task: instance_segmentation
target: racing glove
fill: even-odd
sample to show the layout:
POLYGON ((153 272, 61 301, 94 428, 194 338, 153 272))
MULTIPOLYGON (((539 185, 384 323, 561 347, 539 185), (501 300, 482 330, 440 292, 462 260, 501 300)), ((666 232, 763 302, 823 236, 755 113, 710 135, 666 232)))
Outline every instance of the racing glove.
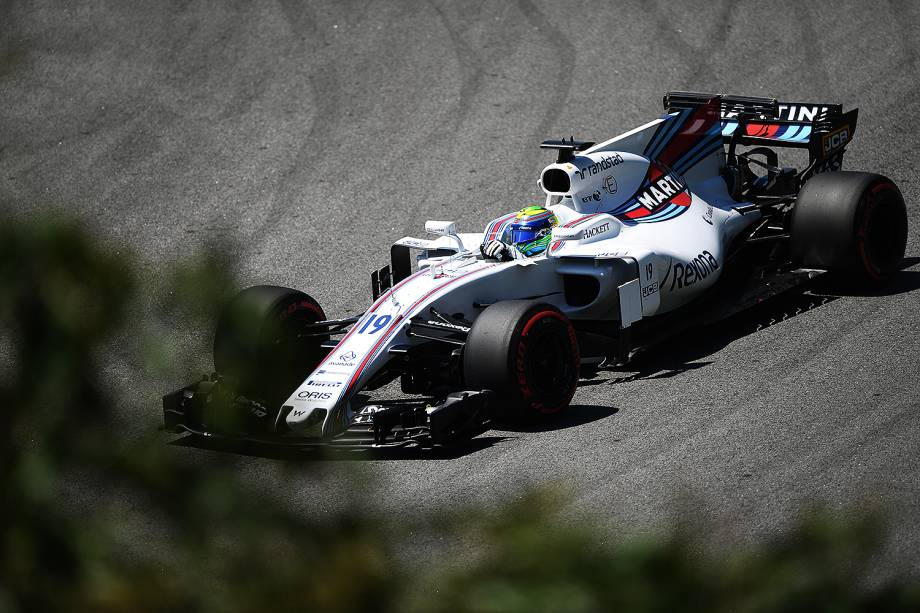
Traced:
POLYGON ((509 246, 497 239, 493 239, 487 244, 481 244, 480 249, 484 257, 501 261, 508 261, 514 258, 510 251, 509 246))

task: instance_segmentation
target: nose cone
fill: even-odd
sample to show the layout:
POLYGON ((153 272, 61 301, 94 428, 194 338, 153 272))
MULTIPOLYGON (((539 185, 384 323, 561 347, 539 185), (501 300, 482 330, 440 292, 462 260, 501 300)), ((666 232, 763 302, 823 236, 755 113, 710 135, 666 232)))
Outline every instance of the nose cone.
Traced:
POLYGON ((278 433, 309 439, 329 439, 343 432, 351 421, 351 414, 347 399, 341 399, 329 408, 310 406, 300 403, 289 403, 285 405, 277 426, 278 433))
POLYGON ((301 406, 293 405, 286 413, 284 417, 284 426, 285 430, 307 438, 320 438, 323 434, 323 425, 327 417, 328 411, 324 408, 301 406))

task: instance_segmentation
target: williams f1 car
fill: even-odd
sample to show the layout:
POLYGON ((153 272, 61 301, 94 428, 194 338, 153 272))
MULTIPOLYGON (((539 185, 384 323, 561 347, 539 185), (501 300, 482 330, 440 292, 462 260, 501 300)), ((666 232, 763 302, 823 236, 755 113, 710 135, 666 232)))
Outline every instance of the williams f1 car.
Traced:
POLYGON ((317 301, 302 291, 270 286, 245 289, 226 307, 215 332, 214 374, 163 398, 165 426, 172 431, 290 445, 450 445, 483 433, 494 419, 516 419, 560 413, 569 405, 580 379, 601 367, 625 364, 636 352, 685 327, 714 322, 825 272, 843 283, 866 286, 884 283, 897 271, 906 247, 907 219, 903 196, 891 180, 878 174, 841 171, 842 158, 856 128, 857 112, 834 104, 790 103, 764 98, 673 92, 664 96, 664 116, 600 144, 574 140, 545 141, 541 146, 554 151, 557 159, 542 171, 539 181, 556 221, 548 246, 536 257, 502 260, 486 258, 481 247, 502 236, 515 217, 513 213, 491 221, 482 232, 461 233, 453 222, 427 221, 428 238, 405 237, 392 244, 389 264, 371 275, 373 302, 362 315, 330 320, 317 301), (781 165, 778 152, 797 148, 808 154, 802 169, 781 165), (398 379, 403 397, 380 400, 380 389, 398 379))

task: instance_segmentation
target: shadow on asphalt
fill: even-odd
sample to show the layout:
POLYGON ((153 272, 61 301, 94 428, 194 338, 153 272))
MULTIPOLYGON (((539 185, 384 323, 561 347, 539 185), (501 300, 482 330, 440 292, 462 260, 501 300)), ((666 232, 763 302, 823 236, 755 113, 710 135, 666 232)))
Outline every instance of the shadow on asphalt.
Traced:
POLYGON ((888 284, 881 288, 859 292, 850 292, 846 295, 873 297, 871 296, 892 296, 911 292, 920 289, 920 270, 905 270, 920 263, 920 257, 908 257, 903 260, 901 264, 901 269, 894 276, 888 284))
POLYGON ((841 296, 815 292, 811 290, 795 290, 771 299, 716 324, 688 329, 671 338, 640 351, 627 366, 602 369, 613 376, 607 378, 584 381, 579 385, 616 385, 642 380, 670 378, 691 371, 702 369, 715 362, 711 360, 705 360, 734 341, 837 300, 841 296))
POLYGON ((292 462, 337 461, 421 460, 451 460, 477 452, 509 439, 502 436, 480 436, 472 439, 465 444, 444 448, 425 449, 416 447, 372 448, 352 448, 329 446, 303 447, 287 447, 244 441, 207 439, 193 435, 187 435, 169 443, 173 445, 239 455, 292 462))
POLYGON ((621 384, 639 380, 667 378, 711 365, 713 361, 701 361, 736 340, 848 296, 879 297, 900 295, 920 289, 920 271, 905 270, 920 263, 920 257, 906 257, 901 264, 901 268, 887 285, 877 290, 859 291, 843 290, 830 279, 818 278, 813 283, 772 298, 716 324, 687 330, 636 355, 627 367, 603 369, 615 375, 611 378, 582 380, 580 386, 621 384))
MULTIPOLYGON (((310 447, 286 447, 250 441, 236 441, 227 439, 205 438, 194 435, 186 435, 171 442, 172 445, 246 456, 294 462, 327 461, 427 460, 449 460, 472 454, 494 446, 513 437, 489 435, 479 436, 456 446, 425 449, 418 447, 368 448, 356 448, 336 447, 331 445, 310 447)), ((494 424, 492 431, 505 432, 545 432, 565 429, 579 426, 608 417, 618 412, 618 408, 586 405, 572 405, 566 412, 555 418, 522 425, 503 423, 494 424)))
POLYGON ((920 271, 910 271, 902 270, 896 274, 889 285, 881 289, 858 295, 871 296, 892 296, 911 292, 920 289, 920 271))
POLYGON ((591 405, 572 405, 558 416, 543 420, 522 424, 507 423, 499 422, 492 425, 494 430, 506 432, 545 432, 562 430, 587 424, 608 417, 617 413, 619 409, 614 407, 591 405))
MULTIPOLYGON (((632 369, 640 368, 637 372, 608 379, 592 379, 579 381, 579 387, 588 387, 598 385, 612 385, 646 379, 667 379, 687 372, 705 367, 712 363, 711 361, 676 364, 672 356, 654 361, 644 360, 648 364, 639 364, 638 358, 629 365, 632 369)), ((615 369, 605 369, 609 372, 622 372, 615 369)))

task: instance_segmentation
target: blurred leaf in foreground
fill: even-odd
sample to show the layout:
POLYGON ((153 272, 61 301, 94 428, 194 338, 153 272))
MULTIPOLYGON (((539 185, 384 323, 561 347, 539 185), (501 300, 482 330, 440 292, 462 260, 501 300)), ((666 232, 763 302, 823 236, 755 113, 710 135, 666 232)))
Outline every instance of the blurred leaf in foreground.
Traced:
MULTIPOLYGON (((184 462, 156 436, 125 442, 116 422, 115 390, 100 377, 101 352, 113 342, 139 332, 139 322, 129 320, 127 308, 138 288, 127 258, 110 253, 77 224, 51 219, 24 222, 10 217, 0 224, 0 321, 11 348, 12 367, 0 391, 3 410, 0 419, 0 499, 0 611, 134 611, 176 609, 211 611, 390 610, 394 592, 382 588, 394 575, 382 533, 357 513, 316 521, 293 514, 269 494, 252 492, 224 462, 184 462), (122 533, 152 529, 173 546, 165 556, 122 548, 122 533), (66 496, 95 489, 92 513, 78 512, 66 496), (141 517, 130 518, 128 510, 142 508, 141 517)), ((208 289, 203 280, 214 272, 211 266, 185 268, 175 276, 183 286, 208 289), (201 275, 201 284, 189 277, 201 275)))
POLYGON ((414 604, 419 611, 471 611, 534 612, 545 611, 697 611, 701 612, 760 611, 920 611, 920 591, 916 582, 900 578, 870 591, 867 585, 872 559, 885 535, 876 513, 844 520, 817 509, 789 533, 756 547, 727 550, 709 545, 715 527, 699 521, 676 527, 670 537, 627 538, 607 543, 600 541, 606 532, 593 525, 567 522, 558 513, 566 498, 553 490, 538 490, 508 506, 502 514, 484 517, 478 513, 461 521, 471 539, 483 544, 483 555, 470 564, 437 573, 429 582, 438 589, 414 604))

